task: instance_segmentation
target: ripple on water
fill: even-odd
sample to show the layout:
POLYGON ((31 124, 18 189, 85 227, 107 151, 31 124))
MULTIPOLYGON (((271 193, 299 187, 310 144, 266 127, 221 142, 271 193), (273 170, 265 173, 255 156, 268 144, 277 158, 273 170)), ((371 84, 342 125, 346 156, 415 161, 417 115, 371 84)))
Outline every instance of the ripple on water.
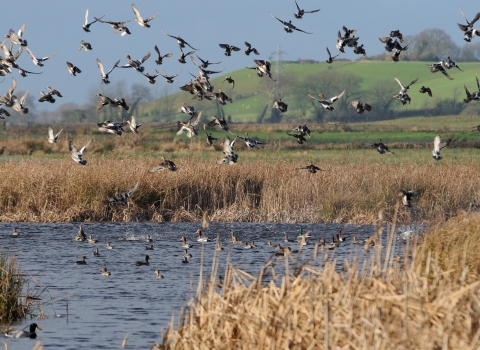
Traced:
MULTIPOLYGON (((165 329, 174 313, 178 314, 181 306, 185 305, 196 292, 203 244, 195 241, 198 223, 102 223, 82 224, 85 233, 94 235, 100 240, 96 245, 83 242, 74 242, 73 238, 78 230, 79 223, 29 224, 0 224, 0 238, 3 252, 16 254, 23 272, 34 277, 39 284, 29 283, 33 296, 40 293, 42 309, 49 319, 36 321, 43 330, 37 333, 45 348, 79 349, 118 349, 128 332, 128 344, 140 348, 147 348, 155 341, 160 341, 161 328, 165 329), (153 239, 154 250, 149 252, 150 266, 135 266, 135 261, 145 259, 145 240, 148 236, 153 239), (180 236, 185 236, 193 247, 187 251, 193 255, 188 264, 182 264, 184 250, 181 246, 180 236), (87 265, 78 266, 74 263, 83 256, 87 256, 87 265), (165 278, 157 281, 154 272, 157 268, 165 278), (101 270, 105 266, 112 276, 101 276, 101 270), (10 235, 15 226, 20 235, 16 238, 10 235), (106 242, 111 242, 115 249, 109 250, 105 249, 106 242), (91 254, 98 247, 101 255, 97 258, 91 254), (66 315, 68 301, 68 317, 56 318, 55 313, 66 315), (50 294, 43 291, 46 286, 50 294)), ((213 240, 204 245, 204 277, 210 273, 214 253, 221 257, 221 261, 225 262, 228 256, 235 266, 255 275, 272 255, 273 250, 266 245, 268 241, 285 245, 284 238, 285 233, 294 241, 297 237, 299 227, 312 231, 312 237, 307 240, 312 244, 302 247, 302 261, 308 261, 312 256, 316 240, 324 237, 328 240, 342 228, 347 239, 356 235, 358 239, 364 239, 374 231, 372 226, 310 224, 296 224, 211 223, 205 234, 213 240), (244 250, 243 245, 230 244, 232 229, 240 241, 255 242, 256 248, 244 250), (223 252, 213 252, 217 234, 224 248, 223 252)), ((340 269, 343 260, 352 257, 352 249, 359 252, 363 247, 353 247, 348 241, 328 255, 335 258, 340 269)), ((27 342, 11 340, 12 348, 32 348, 31 339, 27 342)), ((281 273, 284 266, 284 261, 276 265, 277 273, 281 273)), ((15 326, 21 329, 32 321, 26 320, 15 326)), ((225 263, 221 263, 219 274, 224 274, 225 263)), ((298 249, 298 243, 288 243, 294 250, 298 249)), ((397 247, 401 247, 403 240, 399 240, 397 247)))

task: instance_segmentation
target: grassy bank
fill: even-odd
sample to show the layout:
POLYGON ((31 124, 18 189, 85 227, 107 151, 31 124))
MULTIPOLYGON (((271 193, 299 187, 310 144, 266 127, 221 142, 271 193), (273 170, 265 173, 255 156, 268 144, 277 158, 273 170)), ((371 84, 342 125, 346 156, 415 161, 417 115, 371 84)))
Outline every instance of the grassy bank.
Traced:
MULTIPOLYGON (((384 242, 385 248, 373 247, 370 262, 362 266, 345 263, 342 272, 334 271, 335 263, 326 258, 323 251, 312 261, 284 275, 275 275, 274 258, 255 277, 228 265, 223 286, 216 286, 216 277, 199 286, 197 295, 180 314, 180 319, 170 324, 161 344, 155 343, 150 349, 336 349, 477 349, 480 345, 480 290, 478 252, 480 214, 453 219, 449 226, 431 229, 418 244, 407 245, 405 255, 412 259, 399 260, 391 255, 390 244, 384 242)), ((388 236, 386 242, 392 242, 388 236)))
POLYGON ((289 152, 242 151, 239 163, 234 166, 220 166, 215 164, 219 152, 196 152, 186 148, 174 158, 178 168, 176 172, 148 173, 159 161, 154 158, 124 158, 85 156, 89 163, 83 167, 76 164, 67 156, 60 160, 56 159, 8 161, 0 165, 0 221, 134 221, 141 220, 164 221, 199 221, 207 209, 211 221, 278 222, 328 222, 373 223, 379 209, 383 209, 386 220, 391 223, 399 189, 421 190, 421 195, 413 200, 413 208, 401 208, 398 219, 403 223, 427 221, 452 217, 460 210, 467 210, 471 202, 478 199, 480 188, 478 177, 480 166, 474 150, 449 149, 448 158, 436 163, 431 158, 429 150, 404 150, 393 155, 378 155, 375 150, 361 151, 334 151, 315 153, 297 150, 289 152), (130 188, 139 181, 140 187, 129 201, 129 207, 105 205, 101 201, 113 195, 117 186, 122 190, 130 188), (307 165, 312 161, 326 171, 313 174, 295 168, 307 165))

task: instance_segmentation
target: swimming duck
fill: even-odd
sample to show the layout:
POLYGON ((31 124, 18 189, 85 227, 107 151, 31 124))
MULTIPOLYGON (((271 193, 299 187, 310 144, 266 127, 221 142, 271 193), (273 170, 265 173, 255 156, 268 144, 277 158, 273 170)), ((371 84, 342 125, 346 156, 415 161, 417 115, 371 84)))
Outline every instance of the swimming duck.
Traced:
POLYGON ((302 144, 307 141, 304 136, 304 134, 300 133, 302 134, 292 134, 287 132, 287 135, 294 137, 297 139, 297 143, 302 144))
POLYGON ((370 147, 375 148, 377 148, 378 153, 383 154, 386 152, 393 154, 395 154, 391 151, 390 151, 388 147, 383 143, 381 139, 380 138, 379 142, 375 143, 370 145, 370 147))
POLYGON ((107 242, 106 245, 106 249, 111 250, 113 249, 113 246, 109 243, 111 242, 107 242))
POLYGON ((139 182, 137 182, 134 187, 133 187, 122 192, 121 193, 119 189, 117 186, 116 192, 113 197, 110 197, 103 201, 104 204, 120 204, 126 206, 127 206, 128 202, 127 201, 133 194, 138 188, 139 184, 139 182))
POLYGON ((145 250, 154 250, 153 244, 149 245, 151 246, 147 246, 146 245, 145 250))
POLYGON ((353 244, 362 244, 365 242, 362 240, 357 240, 356 236, 354 234, 352 241, 353 244))
POLYGON ((340 55, 340 53, 334 56, 331 56, 330 50, 329 50, 327 46, 326 50, 328 54, 329 58, 326 61, 326 63, 330 64, 333 63, 334 59, 339 55, 340 55))
POLYGON ((97 57, 96 62, 101 74, 102 80, 102 81, 104 84, 108 84, 110 83, 109 78, 109 74, 117 67, 120 62, 120 60, 117 61, 110 70, 106 73, 105 73, 103 64, 97 57))
POLYGON ((225 249, 223 248, 221 242, 217 242, 215 247, 215 251, 221 251, 225 249))
POLYGON ((408 190, 400 190, 398 194, 401 199, 402 199, 402 203, 404 206, 411 207, 412 205, 412 199, 420 194, 420 190, 414 190, 416 191, 408 190))
POLYGON ((156 44, 154 48, 159 57, 155 60, 155 61, 157 65, 161 65, 163 63, 163 59, 166 58, 170 57, 174 54, 173 53, 169 53, 165 55, 161 55, 160 51, 157 45, 156 44))
POLYGON ((232 51, 238 51, 242 50, 238 47, 232 45, 226 44, 219 44, 220 47, 224 49, 225 49, 225 53, 224 51, 225 56, 231 56, 232 51))
POLYGON ((56 55, 56 53, 52 55, 44 57, 38 57, 38 58, 34 56, 31 50, 28 46, 25 46, 26 50, 29 54, 31 58, 33 63, 38 66, 42 67, 44 66, 43 62, 48 60, 52 58, 56 55))
POLYGON ((92 50, 92 47, 90 43, 86 42, 83 40, 81 40, 81 42, 80 46, 78 50, 79 51, 83 49, 86 51, 92 50))
POLYGON ((345 90, 343 90, 340 94, 329 99, 325 99, 324 95, 323 93, 319 94, 320 99, 317 98, 308 93, 308 96, 312 99, 318 101, 325 109, 329 111, 333 111, 334 110, 334 106, 333 108, 332 104, 343 96, 345 92, 345 90))
POLYGON ((322 238, 321 243, 321 248, 322 252, 324 250, 332 250, 336 248, 335 244, 326 245, 325 242, 325 238, 322 238))
POLYGON ((202 232, 199 228, 196 232, 198 237, 197 236, 197 241, 199 242, 203 242, 212 241, 207 237, 202 235, 202 232))
POLYGON ((111 274, 112 273, 105 268, 107 267, 103 267, 102 270, 101 274, 104 276, 110 276, 111 274))
POLYGON ((89 235, 89 238, 87 240, 88 243, 97 243, 98 241, 98 239, 94 238, 92 238, 92 235, 89 235))
POLYGON ((187 131, 187 135, 190 139, 191 138, 199 134, 197 130, 196 127, 201 117, 202 113, 201 111, 198 115, 194 115, 187 121, 189 122, 181 122, 182 127, 180 129, 177 133, 177 135, 181 135, 184 131, 187 131))
POLYGON ((161 275, 159 270, 155 270, 154 272, 156 276, 156 279, 163 279, 164 277, 165 276, 161 275))
POLYGON ((474 23, 479 19, 480 19, 480 12, 475 15, 474 19, 470 22, 468 21, 461 7, 460 8, 460 12, 461 14, 464 18, 467 23, 467 25, 465 25, 457 23, 457 24, 462 31, 464 31, 464 40, 468 42, 470 42, 475 35, 479 35, 480 31, 477 29, 473 28, 474 23))
POLYGON ((185 45, 189 46, 191 49, 196 50, 198 50, 194 48, 183 39, 179 36, 175 36, 177 37, 167 34, 162 28, 162 33, 177 40, 177 42, 181 49, 186 47, 185 46, 185 45))
POLYGON ((136 261, 135 265, 138 266, 149 265, 149 255, 145 255, 145 261, 136 261))
POLYGON ((292 251, 290 247, 286 247, 276 252, 275 251, 274 255, 279 258, 283 258, 287 256, 292 253, 292 251))
POLYGON ((244 244, 244 249, 253 249, 253 245, 246 242, 244 244))
POLYGON ((188 251, 186 248, 184 251, 183 257, 186 258, 192 258, 192 254, 188 253, 188 251))
POLYGON ((36 330, 41 330, 41 328, 35 323, 33 323, 28 326, 24 328, 23 330, 11 331, 6 332, 5 335, 8 338, 24 338, 28 337, 33 339, 37 337, 36 330), (26 328, 29 327, 29 332, 25 331, 25 328, 26 328))
POLYGON ((83 159, 83 155, 85 152, 91 141, 92 140, 89 140, 86 145, 81 148, 79 152, 72 141, 69 141, 69 149, 71 154, 71 158, 77 163, 81 165, 86 165, 87 161, 88 160, 83 159))
POLYGON ((164 170, 167 169, 171 171, 176 171, 177 169, 177 168, 174 162, 162 156, 161 159, 161 161, 159 165, 148 171, 151 173, 153 173, 160 170, 164 170))
POLYGON ((342 230, 339 230, 338 234, 337 232, 337 240, 338 242, 342 242, 346 241, 346 237, 345 239, 343 236, 342 230))
POLYGON ((74 239, 76 241, 85 241, 87 237, 86 236, 86 235, 83 230, 82 225, 80 225, 79 228, 79 230, 77 234, 74 239))
POLYGON ((183 64, 187 63, 186 62, 186 57, 193 54, 194 52, 195 54, 195 51, 191 51, 185 54, 181 48, 181 54, 179 58, 178 59, 179 62, 183 64))
POLYGON ((29 93, 29 90, 27 90, 25 94, 19 99, 14 95, 12 95, 11 99, 13 103, 12 108, 19 113, 23 115, 28 114, 29 109, 26 107, 24 107, 24 104, 29 93))
POLYGON ((79 75, 81 72, 81 71, 78 67, 67 61, 67 68, 70 73, 72 76, 76 76, 77 72, 79 75))
POLYGON ((294 242, 294 240, 289 239, 286 233, 284 235, 284 242, 294 242))
POLYGON ((278 100, 274 102, 273 107, 274 108, 278 109, 282 113, 287 111, 288 107, 289 106, 280 99, 278 99, 278 100))
POLYGON ((246 44, 247 48, 245 51, 245 54, 248 55, 253 52, 254 54, 258 55, 260 54, 258 50, 255 48, 253 48, 251 44, 245 41, 245 46, 246 44))
POLYGON ((75 264, 78 265, 85 265, 87 264, 86 260, 86 256, 84 256, 83 255, 82 260, 78 261, 77 260, 75 264))
POLYGON ((296 0, 295 1, 295 2, 298 12, 294 13, 294 17, 298 19, 301 19, 305 13, 315 13, 320 11, 320 9, 313 10, 309 11, 304 11, 306 10, 300 9, 300 8, 296 0))
POLYGON ((419 90, 420 93, 425 94, 423 93, 428 93, 429 96, 432 97, 432 92, 430 88, 428 87, 422 86, 419 90))
POLYGON ((434 139, 434 148, 432 154, 433 159, 437 161, 442 159, 440 152, 443 148, 448 147, 452 140, 451 138, 446 141, 447 142, 442 143, 439 135, 437 135, 434 139))
POLYGON ((187 237, 183 236, 181 237, 182 245, 181 247, 184 248, 192 248, 193 245, 191 244, 186 243, 186 238, 187 237))
POLYGON ((242 241, 238 240, 236 236, 232 230, 231 232, 231 238, 230 242, 234 244, 239 244, 243 243, 242 241))
POLYGON ((316 166, 312 163, 311 164, 304 167, 296 168, 296 170, 302 170, 304 169, 309 171, 309 172, 314 174, 318 172, 319 171, 325 171, 320 168, 316 166))
POLYGON ((17 230, 15 229, 17 228, 13 228, 13 232, 12 232, 11 236, 16 237, 19 235, 17 230))
MULTIPOLYGON (((85 17, 85 21, 82 27, 85 32, 90 32, 90 29, 89 29, 92 24, 98 21, 99 20, 95 18, 95 20, 94 21, 89 23, 88 21, 89 9, 87 9, 86 12, 85 17)), ((98 18, 101 19, 104 17, 104 16, 100 17, 98 18)))
POLYGON ((133 68, 137 71, 141 73, 144 71, 144 67, 142 65, 150 56, 151 55, 150 52, 146 52, 148 53, 141 59, 135 60, 132 59, 130 55, 127 54, 125 57, 127 58, 129 62, 126 64, 122 66, 119 67, 122 68, 133 68))
POLYGON ((50 126, 48 129, 48 135, 47 139, 49 143, 56 143, 58 138, 60 134, 63 130, 62 128, 58 133, 54 135, 53 129, 50 126))
POLYGON ((222 117, 222 119, 220 119, 215 115, 211 117, 214 119, 206 125, 213 127, 218 127, 222 130, 224 131, 228 131, 229 129, 228 125, 225 119, 225 117, 222 117))
POLYGON ((449 75, 443 67, 441 63, 435 63, 437 64, 433 64, 429 65, 430 69, 432 73, 440 72, 446 77, 450 80, 453 80, 453 78, 449 76, 449 75))
POLYGON ((287 22, 288 21, 284 21, 278 18, 271 13, 270 14, 271 16, 276 19, 284 25, 284 28, 285 32, 289 33, 293 33, 294 30, 302 32, 307 34, 311 34, 313 33, 307 32, 298 28, 291 23, 291 20, 287 22))
POLYGON ((150 28, 150 24, 147 23, 154 19, 160 14, 158 13, 148 18, 144 19, 142 17, 139 11, 133 3, 132 5, 132 9, 135 15, 135 16, 134 20, 141 26, 146 28, 150 28))
POLYGON ((330 246, 333 247, 339 247, 340 245, 340 243, 336 241, 335 240, 335 236, 333 236, 332 235, 331 240, 330 246))
POLYGON ((245 137, 239 136, 234 135, 244 140, 248 148, 253 148, 257 146, 258 145, 264 145, 265 143, 260 142, 249 137, 248 132, 245 132, 245 137))
POLYGON ((360 102, 355 100, 351 102, 351 106, 356 110, 354 111, 358 114, 361 114, 365 112, 363 111, 371 111, 372 107, 369 104, 360 102))
POLYGON ((27 46, 27 41, 23 39, 22 38, 24 32, 26 27, 26 23, 24 23, 19 30, 18 33, 16 33, 11 29, 9 30, 9 34, 4 37, 8 39, 12 42, 12 43, 21 46, 27 46))
POLYGON ((100 256, 100 254, 98 250, 98 248, 96 248, 96 249, 93 253, 92 251, 92 256, 98 256, 96 257, 100 256))

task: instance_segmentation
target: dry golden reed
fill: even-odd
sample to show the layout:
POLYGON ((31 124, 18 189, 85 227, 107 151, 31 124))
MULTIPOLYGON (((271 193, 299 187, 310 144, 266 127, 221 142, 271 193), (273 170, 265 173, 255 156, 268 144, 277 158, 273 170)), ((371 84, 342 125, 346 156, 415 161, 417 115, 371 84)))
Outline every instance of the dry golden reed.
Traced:
POLYGON ((391 222, 399 189, 421 189, 421 195, 413 200, 413 208, 401 208, 398 220, 403 223, 418 222, 453 217, 458 210, 467 209, 480 189, 478 178, 480 165, 460 163, 453 166, 442 164, 338 164, 334 161, 326 166, 327 171, 311 174, 305 170, 299 171, 294 169, 306 162, 283 161, 273 162, 254 160, 230 166, 215 164, 217 154, 211 151, 213 160, 187 158, 174 159, 179 169, 175 172, 166 171, 150 174, 149 169, 158 164, 158 160, 149 158, 129 159, 85 155, 88 165, 80 166, 67 157, 60 160, 55 159, 8 161, 0 163, 0 221, 23 221, 38 222, 61 221, 201 221, 203 212, 208 210, 210 221, 230 222, 234 221, 253 222, 329 222, 373 223, 379 209, 384 210, 385 220, 391 222), (139 188, 129 201, 129 207, 106 205, 101 201, 114 194, 116 186, 123 190, 133 187, 139 181, 139 188))
MULTIPOLYGON (((180 314, 179 321, 170 323, 161 343, 155 343, 150 349, 466 349, 478 349, 480 345, 480 276, 470 268, 462 248, 449 252, 439 249, 430 239, 450 240, 448 229, 436 229, 429 232, 425 241, 411 247, 407 244, 405 256, 413 255, 411 259, 399 260, 390 255, 388 248, 369 248, 374 251, 361 267, 355 262, 350 265, 345 261, 341 272, 335 270, 335 263, 320 254, 318 258, 289 273, 287 265, 285 275, 276 275, 272 262, 267 263, 256 278, 228 264, 224 283, 221 287, 211 280, 204 287, 201 283, 197 295, 180 314), (442 260, 447 255, 458 260, 456 264, 445 264, 442 260)), ((474 218, 465 216, 452 220, 452 227, 457 225, 464 235, 478 237, 480 217, 477 213, 474 218)), ((277 260, 276 265, 284 264, 277 260)))

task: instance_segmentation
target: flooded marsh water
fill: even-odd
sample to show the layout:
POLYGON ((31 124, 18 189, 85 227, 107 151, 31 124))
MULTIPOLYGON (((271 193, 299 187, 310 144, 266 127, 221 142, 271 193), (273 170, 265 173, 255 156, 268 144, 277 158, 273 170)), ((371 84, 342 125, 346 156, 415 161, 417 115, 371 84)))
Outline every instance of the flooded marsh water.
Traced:
MULTIPOLYGON (((186 305, 196 291, 200 270, 202 243, 196 242, 195 230, 199 227, 198 223, 95 223, 83 225, 85 234, 99 239, 98 243, 77 242, 73 241, 80 224, 70 223, 44 223, 0 224, 0 239, 3 252, 17 255, 23 274, 30 279, 28 285, 32 295, 39 296, 41 309, 48 318, 44 320, 35 320, 42 329, 36 334, 46 348, 79 349, 119 349, 124 338, 128 334, 127 348, 148 348, 153 342, 161 340, 161 329, 165 329, 174 314, 177 318, 180 307, 186 305), (187 264, 182 263, 184 250, 180 239, 183 235, 194 246, 187 251, 193 255, 187 264), (150 258, 149 266, 136 266, 135 261, 144 261, 146 253, 150 258), (87 265, 75 265, 83 256, 87 257, 87 265), (102 276, 101 271, 104 266, 111 272, 111 276, 102 276), (156 279, 154 272, 158 268, 165 279, 156 279), (20 234, 17 238, 11 236, 14 226, 20 234), (106 242, 111 243, 114 249, 106 250, 106 242), (144 242, 147 235, 153 239, 153 243, 144 242), (96 247, 101 256, 91 256, 96 247), (145 250, 151 243, 155 250, 145 250)), ((313 257, 315 241, 325 237, 327 241, 341 229, 347 239, 340 247, 327 253, 336 259, 339 269, 344 259, 352 259, 355 255, 365 257, 369 255, 360 253, 364 245, 350 245, 354 233, 361 240, 373 234, 374 226, 307 224, 211 223, 205 234, 213 240, 204 244, 204 277, 210 273, 214 252, 216 235, 220 237, 224 249, 220 254, 219 274, 223 274, 227 257, 234 266, 256 275, 272 255, 273 249, 268 247, 267 242, 284 244, 284 233, 292 240, 296 240, 299 228, 313 233, 302 250, 301 259, 307 261, 313 257), (255 242, 256 248, 245 250, 242 244, 230 244, 231 230, 242 241, 255 242)), ((30 339, 7 340, 9 349, 31 349, 35 343, 30 339)), ((402 255, 404 243, 399 238, 395 255, 402 255)), ((31 323, 30 318, 13 326, 19 329, 31 323)), ((290 245, 294 251, 298 249, 298 244, 293 241, 290 245)), ((281 274, 282 264, 277 265, 281 274)), ((318 259, 324 259, 324 252, 318 259)))

